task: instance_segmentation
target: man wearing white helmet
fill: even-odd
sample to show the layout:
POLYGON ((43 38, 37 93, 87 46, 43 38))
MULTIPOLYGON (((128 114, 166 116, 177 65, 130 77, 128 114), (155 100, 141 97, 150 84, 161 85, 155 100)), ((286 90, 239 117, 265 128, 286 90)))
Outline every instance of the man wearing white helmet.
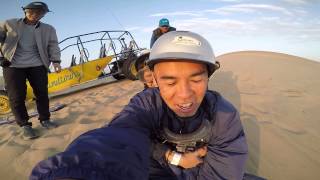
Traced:
POLYGON ((243 179, 248 150, 244 132, 240 120, 238 110, 218 93, 208 90, 208 79, 218 67, 211 47, 207 40, 195 33, 183 31, 168 32, 158 39, 151 50, 150 57, 147 63, 153 72, 158 88, 150 88, 143 91, 134 96, 121 112, 115 116, 110 124, 105 127, 91 131, 81 136, 74 141, 65 152, 50 158, 38 164, 32 173, 32 177, 60 177, 98 179, 108 178, 107 174, 119 173, 117 179, 206 179, 215 180, 226 179, 239 180, 243 179), (94 174, 84 169, 95 166, 94 174), (125 137, 118 137, 121 133, 125 137))
MULTIPOLYGON (((153 158, 158 162, 152 161, 152 167, 153 171, 150 175, 156 177, 161 177, 161 173, 172 171, 177 177, 195 179, 242 179, 247 155, 247 145, 237 110, 217 93, 212 91, 207 90, 209 78, 219 66, 215 61, 213 50, 207 40, 197 34, 189 32, 178 31, 168 33, 159 39, 154 45, 151 51, 148 63, 149 67, 153 70, 155 79, 159 88, 159 92, 164 102, 168 107, 168 113, 173 112, 172 117, 168 118, 168 128, 171 132, 182 135, 195 137, 197 128, 201 127, 201 121, 209 120, 212 127, 207 145, 195 149, 195 150, 187 152, 183 149, 184 153, 179 152, 179 144, 169 143, 173 140, 179 141, 179 135, 174 136, 166 134, 163 139, 170 145, 162 144, 156 141, 153 151, 153 158)), ((184 140, 181 136, 180 140, 184 140)))

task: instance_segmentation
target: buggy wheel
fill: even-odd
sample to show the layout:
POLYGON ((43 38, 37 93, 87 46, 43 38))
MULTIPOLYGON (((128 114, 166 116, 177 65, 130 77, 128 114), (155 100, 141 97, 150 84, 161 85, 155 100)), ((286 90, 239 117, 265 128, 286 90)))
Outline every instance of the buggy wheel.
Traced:
POLYGON ((125 79, 125 76, 120 74, 113 74, 112 77, 117 80, 120 80, 125 79))
POLYGON ((3 115, 8 114, 12 111, 11 110, 9 102, 9 99, 6 92, 4 91, 0 91, 0 115, 3 115))
POLYGON ((117 80, 120 80, 125 79, 125 76, 117 71, 119 70, 118 69, 117 64, 114 63, 111 69, 112 77, 117 80))
POLYGON ((134 57, 133 59, 129 58, 130 59, 125 60, 123 64, 122 70, 124 74, 126 77, 127 78, 131 80, 135 80, 139 79, 137 77, 138 73, 136 69, 135 64, 136 59, 134 57))

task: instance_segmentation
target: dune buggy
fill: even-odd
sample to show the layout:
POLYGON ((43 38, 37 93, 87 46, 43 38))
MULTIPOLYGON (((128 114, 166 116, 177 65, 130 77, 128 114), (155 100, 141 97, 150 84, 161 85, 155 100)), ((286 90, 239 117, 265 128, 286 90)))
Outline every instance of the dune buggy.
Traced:
MULTIPOLYGON (((100 31, 96 32, 78 35, 67 38, 58 43, 61 49, 62 59, 62 64, 63 70, 59 73, 48 73, 48 88, 49 94, 67 89, 73 86, 78 85, 93 80, 110 76, 118 80, 126 78, 133 80, 137 80, 137 72, 135 64, 142 49, 138 47, 138 46, 132 35, 127 31, 100 31), (67 57, 70 57, 70 61, 66 60, 67 57)), ((3 79, 0 79, 0 115, 4 115, 10 113, 11 111, 8 98, 3 79)), ((26 100, 32 100, 34 97, 32 89, 27 81, 27 96, 26 100)))

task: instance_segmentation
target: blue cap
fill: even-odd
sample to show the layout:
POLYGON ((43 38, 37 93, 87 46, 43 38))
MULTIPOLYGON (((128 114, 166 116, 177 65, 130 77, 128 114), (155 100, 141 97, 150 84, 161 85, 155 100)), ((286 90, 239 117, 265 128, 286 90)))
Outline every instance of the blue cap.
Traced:
POLYGON ((159 27, 167 26, 171 26, 169 24, 169 20, 167 18, 163 18, 161 19, 160 19, 159 23, 159 27))

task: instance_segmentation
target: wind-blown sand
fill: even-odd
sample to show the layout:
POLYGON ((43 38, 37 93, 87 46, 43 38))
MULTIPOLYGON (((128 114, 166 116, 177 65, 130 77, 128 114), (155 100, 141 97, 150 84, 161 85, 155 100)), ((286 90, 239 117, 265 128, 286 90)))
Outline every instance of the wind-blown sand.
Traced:
MULTIPOLYGON (((222 66, 210 81, 210 88, 218 91, 233 103, 239 109, 249 144, 250 157, 247 163, 247 168, 249 172, 271 179, 282 180, 320 179, 320 110, 320 63, 289 55, 265 52, 248 51, 226 54, 217 58, 222 66)), ((41 160, 58 152, 63 151, 70 142, 82 133, 95 128, 100 127, 106 123, 127 104, 131 97, 143 89, 143 85, 138 81, 123 81, 110 83, 52 99, 50 104, 64 103, 68 106, 59 111, 52 113, 52 117, 60 126, 53 130, 44 130, 35 117, 31 120, 42 137, 29 141, 22 140, 20 136, 20 128, 16 125, 12 124, 0 126, 0 179, 26 179, 34 165, 41 160)))

